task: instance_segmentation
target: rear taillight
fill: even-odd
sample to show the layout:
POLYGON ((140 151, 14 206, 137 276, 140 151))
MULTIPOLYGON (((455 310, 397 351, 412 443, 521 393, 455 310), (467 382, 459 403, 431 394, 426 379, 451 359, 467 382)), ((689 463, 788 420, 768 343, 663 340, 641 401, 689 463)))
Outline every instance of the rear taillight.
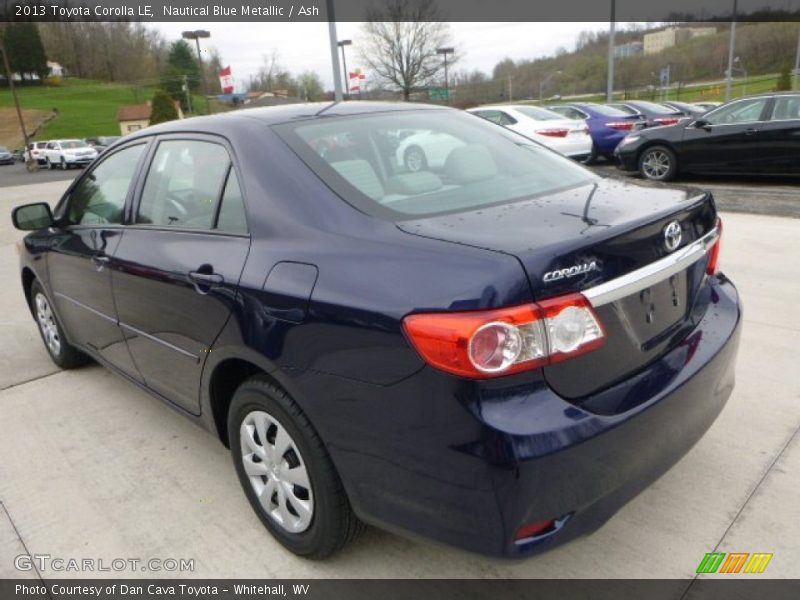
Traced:
POLYGON ((586 298, 580 294, 573 294, 532 304, 502 309, 469 312, 420 314, 408 315, 403 322, 404 330, 417 351, 428 364, 452 374, 472 378, 490 378, 541 367, 568 359, 600 347, 606 336, 599 319, 586 298))
POLYGON ((612 122, 606 123, 606 126, 613 129, 623 131, 629 131, 634 129, 635 122, 631 121, 625 121, 621 122, 612 122))
POLYGON ((549 128, 547 129, 535 130, 537 134, 549 137, 563 138, 567 136, 569 132, 569 130, 565 128, 549 128))
POLYGON ((655 118, 653 121, 659 125, 674 125, 680 121, 680 117, 664 117, 660 118, 655 118))
POLYGON ((709 258, 706 270, 707 274, 712 275, 716 274, 718 269, 718 264, 721 245, 721 237, 723 229, 721 219, 718 219, 716 224, 718 235, 714 243, 709 250, 709 258))

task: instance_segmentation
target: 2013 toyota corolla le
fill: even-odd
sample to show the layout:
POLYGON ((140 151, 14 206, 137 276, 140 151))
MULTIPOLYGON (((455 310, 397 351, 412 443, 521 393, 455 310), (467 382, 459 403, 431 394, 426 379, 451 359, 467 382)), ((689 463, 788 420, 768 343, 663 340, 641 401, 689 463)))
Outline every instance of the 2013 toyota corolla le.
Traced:
POLYGON ((491 555, 525 556, 592 531, 687 452, 717 417, 732 390, 740 319, 739 297, 732 283, 717 270, 721 228, 711 195, 640 187, 598 178, 577 164, 513 132, 449 108, 361 102, 256 109, 162 124, 122 138, 75 180, 53 211, 44 203, 19 206, 12 215, 16 227, 30 231, 21 246, 21 284, 50 356, 63 369, 95 359, 202 425, 228 445, 245 494, 267 529, 289 550, 319 559, 339 550, 365 522, 491 555), (456 138, 440 167, 410 171, 396 156, 403 139, 422 131, 456 138))

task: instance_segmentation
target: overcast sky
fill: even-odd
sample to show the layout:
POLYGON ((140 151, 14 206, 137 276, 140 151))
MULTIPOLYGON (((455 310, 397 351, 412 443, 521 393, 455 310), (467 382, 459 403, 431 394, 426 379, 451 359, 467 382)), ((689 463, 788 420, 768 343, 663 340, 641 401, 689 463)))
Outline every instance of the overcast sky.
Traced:
MULTIPOLYGON (((162 22, 154 25, 170 39, 179 39, 182 30, 200 28, 210 30, 212 38, 200 42, 219 49, 225 65, 230 65, 237 83, 237 91, 243 88, 249 76, 257 71, 264 57, 277 48, 282 66, 295 74, 307 70, 317 71, 327 89, 333 88, 327 23, 254 23, 232 22, 208 23, 170 23, 162 22)), ((605 30, 609 26, 605 23, 450 23, 451 42, 460 58, 459 69, 479 69, 490 75, 495 64, 506 57, 516 60, 552 56, 560 46, 572 51, 580 31, 586 30, 605 30)), ((361 23, 337 23, 338 39, 353 39, 353 45, 346 48, 348 70, 366 66, 360 62, 358 43, 361 32, 361 23)))

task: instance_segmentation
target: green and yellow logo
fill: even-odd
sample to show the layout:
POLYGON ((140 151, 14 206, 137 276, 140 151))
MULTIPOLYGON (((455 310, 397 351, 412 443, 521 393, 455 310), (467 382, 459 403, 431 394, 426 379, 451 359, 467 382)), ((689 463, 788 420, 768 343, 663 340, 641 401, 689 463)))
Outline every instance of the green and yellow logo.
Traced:
POLYGON ((750 573, 763 573, 767 567, 773 556, 773 553, 718 553, 706 553, 696 570, 697 574, 711 574, 716 573, 727 574, 750 573))

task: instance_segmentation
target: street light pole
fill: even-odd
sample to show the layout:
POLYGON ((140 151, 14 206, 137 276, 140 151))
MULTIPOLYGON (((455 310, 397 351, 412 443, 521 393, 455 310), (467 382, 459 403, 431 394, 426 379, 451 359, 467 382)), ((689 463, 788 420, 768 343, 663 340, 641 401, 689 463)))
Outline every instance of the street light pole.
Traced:
POLYGON ((201 83, 204 97, 206 102, 207 114, 211 114, 210 103, 207 90, 205 73, 202 60, 199 39, 202 38, 210 38, 211 35, 209 31, 203 30, 196 30, 192 31, 186 31, 182 32, 182 37, 185 39, 193 39, 196 43, 197 56, 201 77, 201 83))
POLYGON ((539 103, 542 104, 543 102, 543 90, 546 83, 552 78, 563 73, 559 70, 551 73, 547 76, 540 82, 539 89, 539 103))
POLYGON ((328 23, 330 48, 332 65, 334 89, 334 98, 335 102, 341 102, 343 98, 340 67, 339 62, 339 57, 337 49, 337 36, 334 5, 333 0, 326 0, 326 4, 328 23))
POLYGON ((337 43, 339 48, 341 48, 344 75, 345 83, 345 92, 348 97, 350 93, 349 86, 349 75, 346 64, 345 50, 345 46, 352 44, 352 40, 342 40, 337 43))
POLYGON ((736 25, 737 9, 738 0, 733 0, 733 15, 731 23, 731 28, 729 46, 728 67, 726 81, 726 93, 725 97, 726 101, 730 101, 732 94, 732 85, 733 67, 735 48, 736 25))
POLYGON ((611 0, 611 9, 609 35, 608 58, 608 69, 607 80, 606 101, 609 103, 613 101, 614 76, 614 57, 615 35, 615 6, 616 0, 611 0))
POLYGON ((441 48, 437 48, 436 53, 444 56, 444 63, 445 85, 445 95, 448 102, 450 101, 449 85, 448 70, 448 63, 447 58, 448 54, 454 53, 454 47, 443 47, 441 48))

